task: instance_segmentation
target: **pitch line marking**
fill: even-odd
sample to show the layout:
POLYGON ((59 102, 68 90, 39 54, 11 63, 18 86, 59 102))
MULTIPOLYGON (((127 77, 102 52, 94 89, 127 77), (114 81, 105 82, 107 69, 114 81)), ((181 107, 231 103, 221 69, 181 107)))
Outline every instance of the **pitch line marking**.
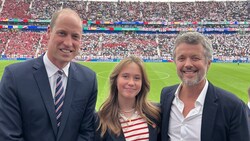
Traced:
POLYGON ((165 72, 155 71, 153 71, 157 74, 158 73, 165 74, 167 76, 159 78, 155 79, 156 78, 150 78, 150 80, 161 80, 169 78, 171 76, 169 74, 165 72))
MULTIPOLYGON (((109 77, 110 76, 105 77, 102 75, 101 74, 108 72, 110 73, 110 71, 101 71, 103 72, 99 72, 98 71, 97 76, 104 79, 108 79, 109 77)), ((109 74, 108 73, 108 75, 109 75, 109 74)))

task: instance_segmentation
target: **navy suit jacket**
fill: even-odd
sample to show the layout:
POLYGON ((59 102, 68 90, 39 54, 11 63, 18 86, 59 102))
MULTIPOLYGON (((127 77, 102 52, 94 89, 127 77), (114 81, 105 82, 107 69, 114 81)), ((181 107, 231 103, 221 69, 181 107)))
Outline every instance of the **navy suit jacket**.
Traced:
POLYGON ((88 141, 93 140, 94 134, 94 125, 93 121, 97 92, 97 82, 95 73, 91 70, 79 64, 71 62, 69 73, 63 108, 63 112, 60 126, 57 130, 55 108, 52 95, 49 81, 45 67, 41 55, 41 57, 20 63, 17 63, 6 67, 0 84, 0 141, 88 141))
MULTIPOLYGON (((250 141, 249 133, 246 108, 245 104, 234 95, 226 91, 214 86, 210 82, 209 84, 207 92, 205 99, 202 117, 201 134, 201 141, 250 141)), ((161 104, 162 114, 161 135, 162 141, 168 141, 169 139, 168 133, 169 125, 169 120, 172 102, 175 96, 174 95, 178 86, 179 85, 174 86, 166 87, 162 89, 161 96, 161 104)))
MULTIPOLYGON (((95 120, 95 128, 96 132, 95 133, 95 137, 94 141, 125 141, 125 138, 123 132, 118 136, 117 136, 109 131, 106 132, 102 138, 101 136, 101 132, 100 128, 98 131, 97 129, 99 125, 99 120, 97 115, 96 113, 95 120)), ((156 128, 155 126, 155 128, 148 124, 149 132, 149 141, 158 141, 159 131, 159 126, 158 124, 156 128)), ((150 119, 153 121, 157 124, 159 123, 159 121, 155 121, 154 119, 150 119)))
POLYGON ((250 109, 247 104, 248 119, 248 123, 249 133, 250 136, 250 109))

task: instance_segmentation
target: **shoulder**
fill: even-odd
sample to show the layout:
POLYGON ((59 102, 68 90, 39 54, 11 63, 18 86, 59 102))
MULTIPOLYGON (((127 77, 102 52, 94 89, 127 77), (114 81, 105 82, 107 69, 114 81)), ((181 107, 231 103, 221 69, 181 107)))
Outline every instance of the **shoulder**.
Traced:
MULTIPOLYGON (((16 76, 25 77, 30 74, 31 74, 30 72, 34 71, 34 64, 38 64, 36 63, 38 59, 31 59, 31 60, 16 62, 18 63, 11 64, 5 67, 5 71, 7 71, 6 73, 8 72, 12 74, 14 75, 12 76, 16 76)), ((43 65, 41 61, 39 65, 41 65, 39 66, 43 65)))
POLYGON ((85 76, 86 74, 87 72, 87 74, 93 76, 91 75, 95 75, 95 72, 89 68, 83 65, 76 62, 71 62, 71 64, 74 70, 75 68, 76 71, 83 72, 84 72, 85 76))
POLYGON ((214 93, 217 99, 218 97, 219 101, 224 102, 230 104, 230 102, 235 103, 240 103, 243 101, 241 100, 234 94, 233 93, 226 90, 213 85, 210 83, 208 88, 208 92, 206 93, 214 93))
POLYGON ((220 105, 223 109, 229 109, 234 110, 241 109, 245 109, 246 105, 245 104, 241 99, 234 94, 228 91, 221 88, 215 86, 210 83, 208 89, 207 93, 206 100, 216 101, 216 103, 220 105))
POLYGON ((96 83, 97 86, 97 82, 96 73, 94 71, 87 67, 78 63, 74 62, 72 62, 70 66, 69 72, 78 80, 84 83, 88 82, 89 85, 92 82, 96 83))
POLYGON ((15 70, 18 69, 24 69, 30 66, 30 67, 33 66, 33 65, 36 61, 38 59, 29 59, 31 60, 22 61, 11 64, 6 67, 7 68, 15 70))
POLYGON ((175 84, 177 85, 168 86, 163 88, 161 92, 162 94, 170 91, 176 91, 177 87, 178 89, 179 84, 175 84))
POLYGON ((177 85, 168 86, 163 88, 161 92, 161 99, 163 99, 163 98, 175 93, 175 92, 177 89, 179 85, 180 84, 175 84, 177 85))

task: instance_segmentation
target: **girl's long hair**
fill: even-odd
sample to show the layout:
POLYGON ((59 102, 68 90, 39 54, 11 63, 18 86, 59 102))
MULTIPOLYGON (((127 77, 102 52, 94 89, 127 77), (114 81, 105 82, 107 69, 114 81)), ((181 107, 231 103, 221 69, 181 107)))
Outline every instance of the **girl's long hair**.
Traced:
POLYGON ((112 133, 118 136, 120 135, 122 130, 121 125, 119 121, 119 112, 118 95, 117 82, 117 78, 124 66, 133 62, 137 64, 139 67, 141 71, 142 77, 142 85, 141 89, 139 93, 136 97, 136 102, 135 109, 139 114, 142 118, 146 119, 147 123, 153 126, 155 128, 157 124, 152 121, 151 119, 153 119, 157 121, 160 121, 160 111, 159 107, 153 104, 147 100, 147 96, 149 92, 150 88, 150 83, 147 76, 143 62, 139 57, 131 56, 124 59, 119 63, 116 66, 111 74, 109 78, 110 84, 110 93, 107 99, 106 100, 101 106, 99 110, 98 114, 100 121, 99 125, 97 130, 101 129, 101 136, 103 136, 108 130, 112 133))

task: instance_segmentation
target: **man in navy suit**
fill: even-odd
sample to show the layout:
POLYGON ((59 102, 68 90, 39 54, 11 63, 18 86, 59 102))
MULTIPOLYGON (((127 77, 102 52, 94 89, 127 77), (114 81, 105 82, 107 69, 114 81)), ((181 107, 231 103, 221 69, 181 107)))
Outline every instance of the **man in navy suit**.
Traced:
POLYGON ((162 121, 161 132, 161 137, 162 141, 179 141, 183 140, 188 141, 249 141, 249 130, 247 124, 247 113, 245 104, 233 94, 215 86, 206 79, 206 75, 210 66, 212 59, 213 51, 211 43, 205 36, 197 32, 187 32, 177 37, 173 51, 173 56, 176 67, 177 73, 181 81, 180 84, 163 88, 161 94, 162 121))
POLYGON ((250 110, 250 86, 248 89, 248 107, 250 110))
MULTIPOLYGON (((250 86, 248 89, 248 105, 247 103, 248 109, 247 108, 248 113, 248 125, 250 130, 250 86)), ((250 134, 250 131, 249 132, 250 134)))
POLYGON ((89 141, 93 139, 94 131, 93 119, 97 94, 97 82, 95 73, 93 71, 86 67, 70 61, 78 54, 80 48, 82 33, 82 21, 76 12, 70 9, 63 9, 53 14, 51 22, 47 32, 48 44, 48 51, 41 57, 20 63, 14 64, 6 67, 0 85, 0 141, 89 141), (55 100, 58 95, 60 95, 60 101, 55 100), (60 86, 58 90, 54 90, 60 86), (60 94, 56 92, 60 90, 60 94), (56 107, 59 102, 61 104, 56 107), (61 112, 57 114, 59 110, 61 112))

